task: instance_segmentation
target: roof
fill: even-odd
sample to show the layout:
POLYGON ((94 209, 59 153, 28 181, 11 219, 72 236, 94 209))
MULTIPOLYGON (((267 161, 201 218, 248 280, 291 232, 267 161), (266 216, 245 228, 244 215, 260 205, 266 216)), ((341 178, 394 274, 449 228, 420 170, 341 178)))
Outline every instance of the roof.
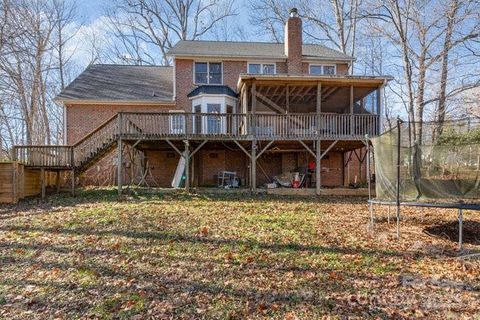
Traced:
POLYGON ((346 85, 351 84, 357 84, 372 85, 376 86, 384 84, 394 79, 393 77, 388 75, 380 76, 347 75, 300 75, 278 74, 256 74, 240 73, 237 85, 237 91, 242 83, 243 82, 248 80, 265 81, 284 81, 293 83, 300 82, 316 82, 327 83, 342 84, 346 85))
POLYGON ((141 66, 98 64, 88 67, 58 95, 55 99, 59 101, 67 102, 72 101, 105 101, 118 102, 116 101, 131 102, 158 103, 173 103, 173 67, 157 66, 141 66))
MULTIPOLYGON (((183 40, 178 42, 169 50, 168 54, 172 56, 189 56, 212 57, 259 58, 270 59, 286 59, 283 43, 253 42, 217 41, 183 40)), ((351 61, 356 59, 341 52, 322 45, 314 44, 304 44, 302 47, 303 57, 306 59, 331 60, 336 60, 351 61)))
POLYGON ((188 97, 194 97, 203 94, 220 94, 227 95, 233 97, 237 97, 237 95, 235 91, 229 87, 228 86, 220 85, 204 85, 197 87, 190 92, 187 96, 188 97))

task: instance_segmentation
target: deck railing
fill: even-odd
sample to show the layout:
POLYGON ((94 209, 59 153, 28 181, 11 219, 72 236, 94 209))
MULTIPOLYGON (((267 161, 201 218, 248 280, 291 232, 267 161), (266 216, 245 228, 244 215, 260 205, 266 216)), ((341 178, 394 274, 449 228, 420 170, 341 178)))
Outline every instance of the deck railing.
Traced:
POLYGON ((67 168, 72 167, 72 146, 32 145, 24 145, 22 146, 15 146, 14 149, 15 160, 19 161, 29 166, 48 167, 58 167, 67 168))
POLYGON ((366 134, 377 135, 379 131, 379 117, 375 115, 359 115, 339 114, 299 114, 295 113, 285 114, 229 114, 172 112, 170 113, 123 113, 122 118, 122 135, 131 138, 137 137, 148 138, 187 137, 222 137, 241 138, 254 137, 267 139, 298 138, 314 138, 318 136, 325 138, 352 138, 363 139, 366 134))
POLYGON ((363 115, 333 114, 323 113, 319 115, 313 114, 235 114, 201 113, 165 112, 163 113, 119 113, 111 118, 74 145, 70 146, 14 146, 14 153, 15 159, 30 166, 67 168, 78 168, 87 164, 116 142, 118 138, 129 139, 187 139, 191 138, 246 139, 318 139, 364 139, 365 135, 375 136, 379 134, 379 115, 363 115))

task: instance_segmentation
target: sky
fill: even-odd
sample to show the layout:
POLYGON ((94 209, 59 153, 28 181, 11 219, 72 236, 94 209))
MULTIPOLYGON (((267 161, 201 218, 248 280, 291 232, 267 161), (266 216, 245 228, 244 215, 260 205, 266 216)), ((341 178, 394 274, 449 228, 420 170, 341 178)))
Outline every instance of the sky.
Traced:
MULTIPOLYGON (((71 26, 76 30, 72 30, 75 34, 75 40, 70 43, 70 50, 77 65, 82 69, 86 67, 91 57, 91 50, 92 44, 89 42, 92 34, 98 35, 100 46, 107 36, 103 31, 103 24, 106 19, 105 14, 106 9, 114 4, 116 0, 82 0, 76 2, 77 16, 77 21, 71 26)), ((233 20, 241 26, 249 24, 247 6, 249 0, 235 0, 235 7, 238 14, 233 20)), ((257 35, 254 34, 244 35, 249 40, 259 40, 257 35)))

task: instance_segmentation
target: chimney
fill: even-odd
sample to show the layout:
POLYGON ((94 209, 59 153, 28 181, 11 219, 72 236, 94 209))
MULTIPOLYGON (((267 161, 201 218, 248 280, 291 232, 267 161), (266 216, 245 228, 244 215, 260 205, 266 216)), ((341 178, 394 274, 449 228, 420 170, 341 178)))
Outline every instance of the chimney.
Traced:
POLYGON ((302 74, 302 21, 300 17, 298 17, 298 12, 297 8, 292 8, 290 11, 289 17, 285 26, 285 35, 284 39, 285 43, 285 54, 287 57, 287 72, 290 74, 302 74))

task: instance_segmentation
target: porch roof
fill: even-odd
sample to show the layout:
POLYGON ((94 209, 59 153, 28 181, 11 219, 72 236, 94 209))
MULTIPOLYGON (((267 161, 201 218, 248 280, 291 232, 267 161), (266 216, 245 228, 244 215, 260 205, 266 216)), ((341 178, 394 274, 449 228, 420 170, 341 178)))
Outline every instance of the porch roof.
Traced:
POLYGON ((240 90, 243 84, 247 82, 252 82, 268 84, 274 83, 279 85, 284 84, 293 84, 291 85, 299 84, 303 85, 308 84, 313 85, 319 82, 331 85, 346 86, 361 86, 378 87, 394 79, 393 77, 388 75, 378 76, 341 75, 303 75, 281 74, 253 74, 243 73, 239 75, 239 79, 237 83, 237 90, 240 90))
POLYGON ((299 112, 311 112, 316 109, 315 102, 317 98, 317 84, 321 83, 321 104, 322 112, 343 112, 350 109, 350 87, 353 86, 353 92, 354 112, 364 113, 356 104, 362 99, 381 87, 393 78, 389 76, 362 76, 328 75, 300 75, 278 74, 269 75, 263 74, 240 74, 237 86, 237 91, 239 92, 255 83, 256 87, 256 93, 259 100, 259 107, 266 106, 265 111, 269 109, 273 106, 276 111, 290 107, 290 111, 299 112))

